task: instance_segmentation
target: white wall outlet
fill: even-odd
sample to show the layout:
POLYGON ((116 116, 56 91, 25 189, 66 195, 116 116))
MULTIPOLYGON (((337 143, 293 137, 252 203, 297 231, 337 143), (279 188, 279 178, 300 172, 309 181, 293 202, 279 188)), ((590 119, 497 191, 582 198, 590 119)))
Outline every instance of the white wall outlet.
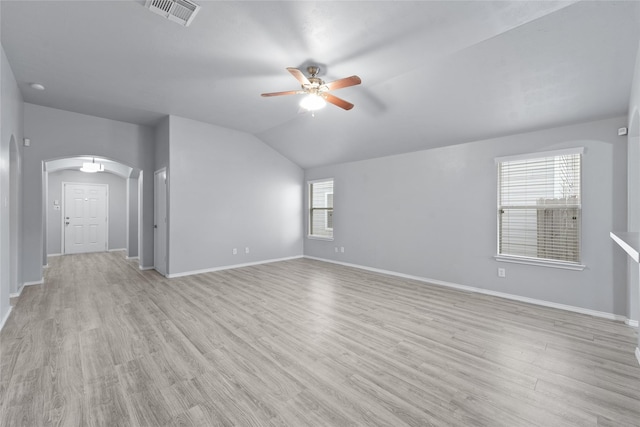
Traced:
POLYGON ((345 251, 344 247, 340 247, 340 252, 342 253, 346 252, 345 251))
POLYGON ((335 247, 335 253, 338 253, 339 252, 339 248, 337 247, 335 247))
POLYGON ((232 253, 233 255, 237 255, 237 248, 233 248, 232 253))
POLYGON ((245 247, 245 254, 249 254, 250 252, 250 251, 249 247, 245 247))
POLYGON ((506 276, 506 269, 504 268, 498 268, 497 273, 498 271, 498 277, 503 278, 507 277, 506 276))

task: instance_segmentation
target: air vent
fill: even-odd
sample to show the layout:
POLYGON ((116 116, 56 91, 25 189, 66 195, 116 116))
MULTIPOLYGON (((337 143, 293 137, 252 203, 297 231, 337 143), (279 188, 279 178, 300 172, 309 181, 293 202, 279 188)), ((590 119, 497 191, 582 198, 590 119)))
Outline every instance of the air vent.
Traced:
POLYGON ((200 9, 200 6, 188 0, 146 0, 145 7, 149 8, 151 11, 164 17, 172 21, 180 24, 184 26, 189 26, 200 9))

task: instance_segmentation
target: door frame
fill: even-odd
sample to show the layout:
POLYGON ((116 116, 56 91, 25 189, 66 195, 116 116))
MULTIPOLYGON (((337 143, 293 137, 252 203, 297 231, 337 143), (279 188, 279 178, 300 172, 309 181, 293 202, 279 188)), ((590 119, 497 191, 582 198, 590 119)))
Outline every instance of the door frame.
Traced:
POLYGON ((169 201, 169 176, 167 166, 154 171, 153 186, 154 201, 153 205, 154 209, 154 243, 153 247, 154 261, 154 269, 166 277, 170 273, 168 272, 169 262, 169 213, 168 209, 169 201), (164 174, 164 211, 165 215, 164 228, 164 240, 162 243, 157 235, 158 233, 158 211, 157 207, 159 190, 157 187, 157 176, 160 174, 164 174), (164 245, 164 261, 161 265, 156 258, 156 250, 158 242, 164 245), (164 270, 162 271, 158 270, 159 265, 164 270))
POLYGON ((61 215, 61 251, 62 255, 67 254, 66 249, 66 235, 65 231, 66 205, 66 196, 65 185, 88 185, 105 187, 105 213, 106 217, 105 226, 105 252, 108 252, 109 248, 109 184, 97 183, 75 182, 64 181, 61 183, 62 187, 61 200, 62 198, 61 215))

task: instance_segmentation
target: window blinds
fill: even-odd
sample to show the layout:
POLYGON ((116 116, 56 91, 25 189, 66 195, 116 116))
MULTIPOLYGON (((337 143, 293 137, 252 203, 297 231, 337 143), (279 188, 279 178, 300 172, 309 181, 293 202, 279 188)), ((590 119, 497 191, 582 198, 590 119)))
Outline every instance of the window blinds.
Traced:
POLYGON ((523 158, 498 161, 498 254, 576 263, 580 263, 581 186, 581 153, 563 153, 557 155, 547 154, 542 157, 523 158))

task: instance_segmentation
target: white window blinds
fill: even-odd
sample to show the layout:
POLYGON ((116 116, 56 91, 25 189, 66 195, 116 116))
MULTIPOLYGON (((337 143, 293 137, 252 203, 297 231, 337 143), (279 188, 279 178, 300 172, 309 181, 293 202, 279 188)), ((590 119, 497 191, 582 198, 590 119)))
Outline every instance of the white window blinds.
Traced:
POLYGON ((558 154, 546 153, 542 157, 497 159, 498 167, 498 255, 504 255, 574 263, 580 263, 581 213, 581 151, 572 153, 562 152, 558 154))
POLYGON ((333 238, 333 178, 326 180, 309 182, 309 236, 328 238, 333 238))

